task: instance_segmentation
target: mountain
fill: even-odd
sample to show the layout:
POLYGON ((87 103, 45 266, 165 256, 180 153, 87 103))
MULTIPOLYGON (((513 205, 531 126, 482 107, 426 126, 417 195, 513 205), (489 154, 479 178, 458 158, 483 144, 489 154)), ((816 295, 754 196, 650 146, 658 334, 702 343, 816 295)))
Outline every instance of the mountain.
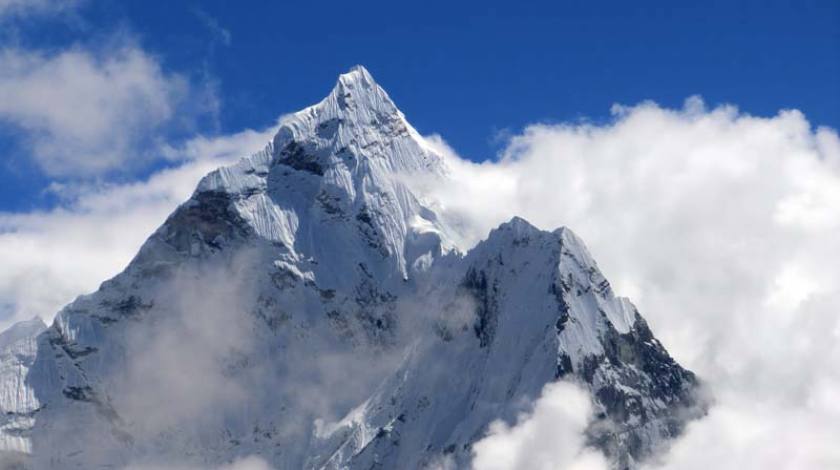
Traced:
POLYGON ((447 220, 411 182, 421 179, 447 184, 448 164, 418 133, 363 67, 341 75, 334 90, 320 103, 284 118, 275 137, 262 151, 204 177, 193 194, 153 233, 123 272, 62 309, 49 329, 39 322, 19 324, 0 336, 0 449, 22 468, 120 468, 130 465, 209 467, 256 454, 278 469, 423 469, 444 456, 460 468, 470 467, 471 447, 497 418, 512 421, 553 380, 577 381, 591 393, 597 416, 587 432, 590 444, 603 450, 618 468, 630 468, 662 448, 704 409, 696 398, 699 381, 670 357, 628 299, 616 297, 581 240, 565 227, 546 233, 517 217, 497 228, 475 247, 459 246, 458 222, 447 220))

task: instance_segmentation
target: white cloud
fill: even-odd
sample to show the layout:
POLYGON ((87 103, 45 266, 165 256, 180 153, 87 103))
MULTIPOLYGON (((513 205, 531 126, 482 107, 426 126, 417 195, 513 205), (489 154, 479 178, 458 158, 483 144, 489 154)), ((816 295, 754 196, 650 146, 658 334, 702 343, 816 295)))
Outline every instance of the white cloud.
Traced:
POLYGON ((840 239, 836 235, 840 225, 840 144, 836 131, 825 128, 814 130, 799 111, 784 111, 768 119, 749 116, 728 105, 709 110, 695 97, 683 109, 671 110, 649 103, 633 107, 615 107, 615 122, 601 126, 585 124, 534 125, 512 139, 499 161, 479 164, 462 161, 449 152, 455 184, 431 188, 447 216, 469 229, 466 244, 484 236, 489 229, 516 213, 547 229, 566 224, 582 236, 619 294, 630 294, 667 349, 683 364, 692 369, 710 384, 718 402, 708 418, 693 425, 671 455, 670 468, 811 468, 840 467, 832 437, 840 434, 840 323, 840 239))
POLYGON ((0 305, 6 305, 6 313, 0 320, 0 326, 5 327, 14 321, 40 316, 48 321, 64 305, 80 294, 93 291, 102 281, 111 277, 125 267, 144 241, 178 205, 189 197, 199 179, 214 168, 260 149, 269 141, 274 131, 273 127, 262 131, 248 131, 216 138, 198 137, 177 148, 168 147, 168 154, 189 160, 174 168, 159 171, 145 181, 107 185, 79 184, 55 187, 54 191, 69 198, 66 203, 55 209, 22 214, 0 213, 0 257, 3 261, 3 268, 0 272, 0 305))
POLYGON ((532 412, 521 415, 515 425, 509 426, 500 420, 491 424, 488 435, 473 445, 473 470, 514 470, 521 469, 544 470, 608 470, 608 464, 603 454, 585 445, 584 432, 591 418, 592 404, 586 391, 569 382, 559 382, 546 385, 532 412))
MULTIPOLYGON (((722 470, 764 469, 797 470, 838 468, 840 453, 836 441, 840 431, 836 414, 816 419, 814 414, 822 411, 818 408, 812 408, 807 404, 782 405, 750 400, 738 395, 724 397, 718 406, 714 407, 706 418, 691 425, 685 436, 678 440, 662 463, 646 465, 645 470, 703 470, 711 468, 722 470)), ((836 395, 837 388, 833 388, 828 392, 836 395)), ((835 407, 837 402, 835 395, 832 399, 835 407)))
POLYGON ((20 139, 40 167, 50 176, 92 176, 116 170, 124 172, 140 167, 159 157, 156 152, 160 136, 165 134, 165 125, 181 125, 187 114, 213 109, 212 97, 199 94, 182 75, 165 72, 155 58, 136 46, 122 42, 114 45, 107 45, 98 51, 76 47, 54 53, 18 48, 7 48, 0 51, 0 123, 15 127, 20 139))

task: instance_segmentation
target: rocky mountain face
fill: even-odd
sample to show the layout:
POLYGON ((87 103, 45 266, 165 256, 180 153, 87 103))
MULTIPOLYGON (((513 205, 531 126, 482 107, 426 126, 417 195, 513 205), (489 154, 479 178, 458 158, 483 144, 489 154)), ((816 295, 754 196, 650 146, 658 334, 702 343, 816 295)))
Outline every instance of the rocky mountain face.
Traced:
POLYGON ((677 435, 688 420, 703 412, 696 399, 698 379, 671 359, 628 299, 616 297, 582 242, 567 227, 546 233, 517 217, 494 230, 477 247, 457 247, 458 229, 411 187, 412 178, 447 180, 446 162, 429 146, 361 66, 340 77, 334 90, 322 102, 285 118, 275 138, 260 152, 206 176, 188 201, 181 205, 147 241, 125 271, 61 310, 50 328, 38 322, 21 323, 0 335, 0 446, 7 461, 25 468, 120 468, 130 465, 209 467, 256 454, 278 469, 422 469, 444 456, 460 468, 470 467, 471 447, 497 418, 512 421, 549 381, 575 380, 591 392, 597 415, 588 432, 590 444, 604 450, 618 468, 632 468, 677 435))

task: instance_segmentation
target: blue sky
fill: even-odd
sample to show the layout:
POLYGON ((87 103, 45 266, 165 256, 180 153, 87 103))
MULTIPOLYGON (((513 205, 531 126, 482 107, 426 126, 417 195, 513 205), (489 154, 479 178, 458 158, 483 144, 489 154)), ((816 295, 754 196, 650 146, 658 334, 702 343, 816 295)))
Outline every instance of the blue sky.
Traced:
MULTIPOLYGON (((280 115, 316 102, 330 90, 337 75, 357 63, 365 65, 422 133, 440 133, 462 155, 474 160, 491 159, 504 144, 504 135, 517 132, 529 123, 610 119, 610 106, 652 100, 666 107, 678 107, 690 95, 701 95, 709 104, 732 103, 751 115, 770 116, 785 108, 799 108, 814 126, 840 127, 840 3, 833 1, 794 1, 644 2, 605 1, 504 3, 428 2, 412 5, 383 2, 228 2, 150 1, 142 2, 33 0, 57 11, 13 13, 4 22, 0 40, 9 48, 48 55, 71 49, 89 51, 100 59, 111 43, 128 42, 160 65, 162 74, 174 74, 188 82, 195 95, 213 102, 204 108, 175 108, 176 114, 190 115, 187 125, 171 117, 130 144, 155 153, 148 141, 157 139, 177 143, 195 134, 218 135, 268 126, 280 115)), ((25 211, 58 203, 53 193, 44 191, 52 182, 129 180, 144 177, 168 162, 145 156, 142 163, 123 165, 96 174, 44 171, 43 164, 31 159, 33 135, 43 131, 0 114, 0 211, 25 211)))

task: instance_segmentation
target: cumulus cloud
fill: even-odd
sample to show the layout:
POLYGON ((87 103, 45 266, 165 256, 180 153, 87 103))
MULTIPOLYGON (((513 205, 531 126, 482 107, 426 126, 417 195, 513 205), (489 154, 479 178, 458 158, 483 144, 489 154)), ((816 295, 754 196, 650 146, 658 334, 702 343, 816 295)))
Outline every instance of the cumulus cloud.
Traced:
POLYGON ((431 140, 448 158, 455 184, 425 187, 439 202, 440 211, 465 230, 465 247, 484 236, 491 227, 517 214, 548 230, 566 224, 582 236, 619 294, 631 296, 669 351, 708 382, 717 400, 708 418, 695 423, 662 463, 671 468, 762 468, 762 461, 775 468, 823 468, 840 466, 840 457, 830 437, 839 435, 840 345, 840 264, 833 261, 840 258, 840 140, 835 130, 813 127, 799 111, 788 110, 766 119, 745 114, 730 105, 708 109, 699 98, 691 98, 682 109, 666 109, 652 103, 614 108, 614 121, 606 125, 579 124, 535 125, 513 137, 498 160, 477 164, 459 159, 440 137, 431 140))
POLYGON ((0 272, 0 305, 4 305, 0 325, 4 327, 15 321, 39 316, 49 321, 60 308, 78 295, 95 290, 99 283, 113 276, 125 267, 145 240, 179 204, 188 198, 201 177, 213 169, 262 148, 274 133, 274 126, 261 131, 248 130, 228 136, 214 137, 197 137, 180 146, 167 148, 167 154, 187 161, 177 166, 162 170, 141 181, 119 184, 77 184, 54 185, 51 190, 65 200, 54 209, 24 213, 0 213, 0 254, 4 267, 0 272))
POLYGON ((532 412, 521 415, 512 427, 499 420, 491 424, 488 435, 473 445, 473 470, 514 470, 519 469, 548 470, 605 470, 609 468, 606 459, 602 453, 585 445, 584 433, 591 419, 592 404, 586 391, 573 383, 557 382, 546 385, 540 398, 536 401, 532 412))
POLYGON ((167 126, 185 126, 185 116, 212 111, 216 105, 212 95, 192 86, 184 76, 163 71, 157 59, 133 44, 118 41, 99 50, 76 47, 53 53, 12 47, 0 50, 0 124, 14 128, 21 144, 47 174, 53 176, 91 176, 113 171, 123 172, 139 168, 160 157, 158 150, 160 135, 166 135, 167 126))

